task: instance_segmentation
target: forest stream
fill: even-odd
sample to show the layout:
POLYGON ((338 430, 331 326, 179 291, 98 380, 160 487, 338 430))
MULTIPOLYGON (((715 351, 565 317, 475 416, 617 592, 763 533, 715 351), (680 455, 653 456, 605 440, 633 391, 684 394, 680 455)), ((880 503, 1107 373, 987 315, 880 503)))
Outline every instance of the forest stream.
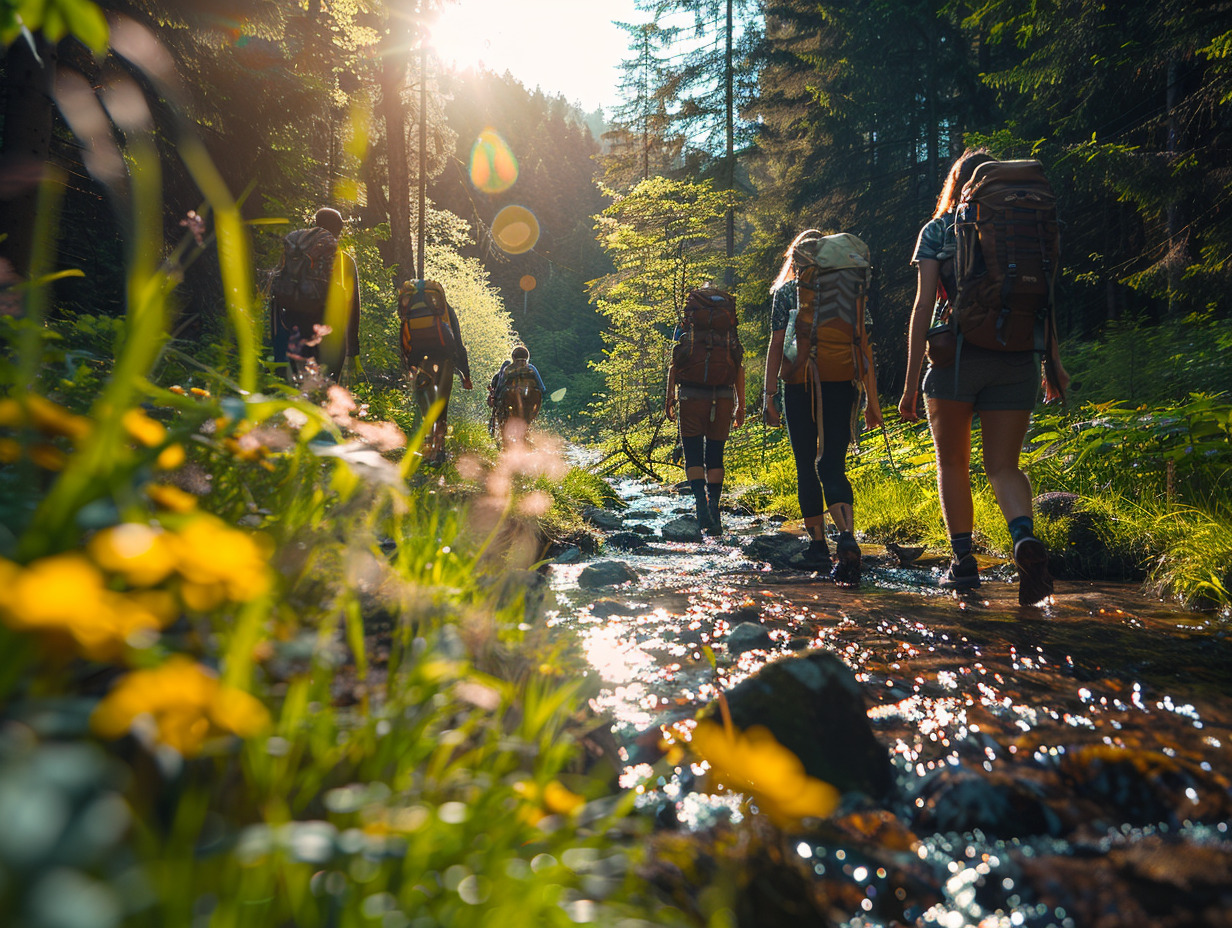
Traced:
MULTIPOLYGON (((559 608, 549 620, 574 631, 602 688, 591 705, 612 720, 623 763, 622 786, 635 788, 664 831, 691 835, 701 844, 705 833, 748 817, 740 797, 698 791, 698 767, 665 765, 657 736, 772 662, 823 649, 841 657, 862 689, 872 734, 892 760, 892 785, 878 801, 849 795, 829 822, 788 833, 786 846, 811 868, 829 920, 850 925, 1139 925, 1225 924, 1232 907, 1232 795, 1226 775, 1232 730, 1232 649, 1218 620, 1146 597, 1136 585, 1059 581, 1052 603, 1034 609, 1017 606, 1014 566, 981 557, 983 587, 965 595, 946 593, 934 585, 945 561, 927 555, 905 565, 879 545, 865 545, 864 583, 856 590, 839 588, 822 576, 771 565, 741 550, 756 536, 780 532, 780 526, 747 513, 726 512, 723 538, 679 543, 663 540, 663 525, 692 511, 692 500, 638 479, 613 483, 626 508, 606 521, 605 544, 595 557, 550 567, 559 608), (616 586, 579 587, 582 571, 604 561, 624 562, 638 575, 616 586)), ((766 704, 764 723, 774 730, 776 713, 790 718, 799 706, 766 704)), ((816 745, 840 763, 848 744, 816 745)))

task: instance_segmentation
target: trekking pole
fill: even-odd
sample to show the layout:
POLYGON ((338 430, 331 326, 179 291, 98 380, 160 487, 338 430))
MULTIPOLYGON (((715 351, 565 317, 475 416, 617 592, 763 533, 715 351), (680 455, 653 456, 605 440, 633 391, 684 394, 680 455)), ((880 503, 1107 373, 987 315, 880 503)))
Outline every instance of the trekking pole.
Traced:
POLYGON ((883 421, 881 428, 885 442, 887 452, 887 456, 895 472, 901 474, 894 459, 888 436, 888 431, 883 421))

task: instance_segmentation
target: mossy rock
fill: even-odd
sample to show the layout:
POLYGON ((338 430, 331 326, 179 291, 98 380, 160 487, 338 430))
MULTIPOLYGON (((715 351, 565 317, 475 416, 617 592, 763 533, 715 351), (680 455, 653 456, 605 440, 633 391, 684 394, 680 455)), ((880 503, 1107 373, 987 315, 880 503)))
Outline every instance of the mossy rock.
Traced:
POLYGON ((1050 553, 1050 569, 1055 576, 1064 579, 1097 580, 1143 580, 1145 575, 1140 556, 1122 541, 1118 541, 1110 516, 1087 505, 1085 500, 1076 494, 1063 492, 1053 492, 1039 495, 1034 501, 1036 520, 1036 533, 1048 546, 1050 553))

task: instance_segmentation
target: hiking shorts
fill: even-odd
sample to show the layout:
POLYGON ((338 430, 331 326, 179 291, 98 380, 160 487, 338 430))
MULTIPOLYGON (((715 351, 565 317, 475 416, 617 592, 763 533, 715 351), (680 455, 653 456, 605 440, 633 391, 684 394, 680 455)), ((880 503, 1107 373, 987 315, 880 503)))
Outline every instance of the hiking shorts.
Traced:
POLYGON ((1031 410, 1036 406, 1041 378, 1040 365, 1036 354, 1030 351, 998 352, 964 344, 955 366, 937 367, 930 364, 923 380, 922 391, 926 397, 974 404, 974 410, 1031 410))
POLYGON ((693 388, 681 385, 678 396, 678 418, 681 437, 701 436, 712 441, 725 441, 730 435, 735 402, 734 388, 693 388))
POLYGON ((413 379, 414 396, 421 413, 425 413, 436 400, 443 398, 447 403, 437 422, 447 421, 448 403, 453 386, 454 366, 452 359, 436 359, 427 357, 407 358, 410 375, 413 379))

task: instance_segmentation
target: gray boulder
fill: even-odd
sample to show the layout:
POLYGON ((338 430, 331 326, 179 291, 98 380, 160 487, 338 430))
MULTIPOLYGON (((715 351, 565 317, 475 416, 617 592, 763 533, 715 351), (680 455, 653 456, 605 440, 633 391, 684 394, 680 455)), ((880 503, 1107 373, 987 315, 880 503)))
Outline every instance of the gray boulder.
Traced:
POLYGON ((789 533, 778 532, 757 536, 742 546, 742 552, 749 560, 767 562, 774 569, 787 569, 791 567, 791 558, 804 550, 805 544, 800 537, 789 533))
POLYGON ((612 586, 631 581, 636 580, 638 575, 636 571, 626 563, 621 561, 601 561, 589 565, 583 569, 578 578, 579 587, 590 589, 607 586, 612 586))
MULTIPOLYGON (((769 664, 728 691, 726 697, 733 723, 742 730, 758 724, 768 729, 780 743, 797 754, 808 774, 845 792, 858 791, 877 799, 886 798, 895 785, 888 750, 877 741, 868 720, 864 692, 849 667, 831 652, 818 650, 782 659, 769 664)), ((720 714, 717 702, 702 710, 705 716, 717 719, 720 714)))
POLYGON ((746 621, 734 626, 726 639, 726 646, 729 654, 733 656, 752 650, 773 650, 774 646, 768 631, 760 624, 746 621))
POLYGON ((586 507, 581 514, 583 519, 590 524, 604 531, 618 531, 623 528, 623 519, 619 514, 597 507, 586 507))
POLYGON ((665 523, 661 530, 663 540, 678 542, 700 542, 703 538, 696 517, 692 516, 682 516, 665 523))
POLYGON ((648 543, 642 535, 632 531, 621 531, 610 534, 605 540, 605 546, 633 551, 645 548, 648 543))

